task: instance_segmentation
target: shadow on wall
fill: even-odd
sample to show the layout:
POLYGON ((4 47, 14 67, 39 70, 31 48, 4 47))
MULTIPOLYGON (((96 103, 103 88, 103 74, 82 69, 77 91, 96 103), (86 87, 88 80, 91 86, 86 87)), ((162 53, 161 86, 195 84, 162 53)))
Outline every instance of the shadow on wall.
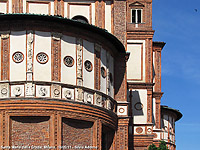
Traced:
POLYGON ((134 91, 132 91, 132 98, 133 104, 132 102, 133 114, 135 116, 139 116, 144 115, 143 108, 143 104, 141 102, 140 95, 138 91, 136 90, 134 91))

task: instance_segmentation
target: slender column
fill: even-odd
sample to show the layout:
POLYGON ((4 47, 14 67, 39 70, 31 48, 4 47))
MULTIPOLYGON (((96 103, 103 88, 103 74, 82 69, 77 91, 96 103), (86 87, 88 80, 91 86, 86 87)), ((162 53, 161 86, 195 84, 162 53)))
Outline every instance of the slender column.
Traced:
POLYGON ((156 128, 159 129, 161 128, 161 115, 160 102, 160 98, 156 98, 156 115, 155 120, 156 124, 156 128))
POLYGON ((61 41, 60 39, 62 35, 59 33, 52 33, 52 53, 51 51, 52 55, 52 81, 59 81, 61 80, 60 77, 61 79, 60 75, 61 77, 60 71, 61 73, 61 41))
POLYGON ((153 69, 152 71, 153 61, 153 57, 152 42, 152 38, 150 38, 146 40, 146 44, 147 42, 146 47, 146 64, 145 62, 146 70, 145 68, 146 72, 145 70, 146 74, 146 82, 151 83, 154 81, 152 79, 153 75, 152 73, 153 69))
POLYGON ((10 48, 10 43, 9 45, 10 41, 9 35, 8 33, 6 34, 1 34, 1 61, 2 59, 1 68, 1 80, 9 80, 9 68, 10 62, 9 58, 10 48))
POLYGON ((152 123, 152 114, 153 116, 152 112, 153 114, 152 109, 153 111, 152 106, 152 88, 148 88, 150 89, 147 89, 147 123, 152 123))
POLYGON ((95 89, 100 90, 100 69, 101 63, 100 65, 101 61, 100 61, 101 47, 99 45, 95 44, 95 66, 94 64, 95 68, 94 66, 95 78, 95 89))

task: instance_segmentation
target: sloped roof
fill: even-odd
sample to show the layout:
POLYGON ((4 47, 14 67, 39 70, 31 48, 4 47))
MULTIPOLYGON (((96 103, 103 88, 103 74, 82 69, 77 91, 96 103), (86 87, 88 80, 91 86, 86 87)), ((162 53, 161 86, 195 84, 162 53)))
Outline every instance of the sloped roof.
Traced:
POLYGON ((177 121, 182 118, 183 115, 182 114, 179 110, 172 108, 171 108, 167 106, 161 105, 161 112, 163 110, 170 111, 176 114, 177 118, 175 120, 177 121))

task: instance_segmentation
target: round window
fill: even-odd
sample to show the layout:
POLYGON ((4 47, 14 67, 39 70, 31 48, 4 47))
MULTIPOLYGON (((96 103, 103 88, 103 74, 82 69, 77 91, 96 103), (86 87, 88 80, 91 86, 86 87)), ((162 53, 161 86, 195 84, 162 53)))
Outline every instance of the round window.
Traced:
POLYGON ((68 67, 72 67, 74 64, 74 59, 70 56, 65 56, 63 62, 64 60, 64 64, 68 67))
POLYGON ((36 58, 39 63, 44 64, 48 62, 48 55, 46 53, 42 52, 41 52, 37 54, 36 58))
POLYGON ((12 57, 12 58, 15 63, 19 63, 23 61, 24 57, 23 53, 18 51, 14 53, 12 57))
POLYGON ((104 67, 101 67, 101 74, 104 79, 106 76, 106 71, 104 67))
POLYGON ((134 106, 136 110, 142 110, 143 108, 143 104, 141 102, 137 102, 134 106))
POLYGON ((86 60, 84 64, 86 70, 90 72, 91 72, 93 68, 92 63, 88 60, 86 60))

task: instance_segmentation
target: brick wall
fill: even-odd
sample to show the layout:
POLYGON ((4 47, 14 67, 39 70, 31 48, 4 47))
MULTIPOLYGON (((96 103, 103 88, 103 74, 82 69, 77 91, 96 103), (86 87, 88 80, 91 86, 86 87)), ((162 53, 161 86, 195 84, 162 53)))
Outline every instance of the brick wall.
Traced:
POLYGON ((124 45, 125 47, 126 45, 126 1, 114 1, 114 34, 124 45))
POLYGON ((62 121, 62 145, 65 146, 73 146, 71 147, 78 146, 94 146, 92 145, 93 140, 92 142, 93 131, 92 126, 93 128, 93 123, 91 122, 79 120, 69 119, 63 118, 62 121))
POLYGON ((49 117, 37 116, 21 116, 19 117, 11 117, 11 146, 45 146, 49 145, 49 117))

